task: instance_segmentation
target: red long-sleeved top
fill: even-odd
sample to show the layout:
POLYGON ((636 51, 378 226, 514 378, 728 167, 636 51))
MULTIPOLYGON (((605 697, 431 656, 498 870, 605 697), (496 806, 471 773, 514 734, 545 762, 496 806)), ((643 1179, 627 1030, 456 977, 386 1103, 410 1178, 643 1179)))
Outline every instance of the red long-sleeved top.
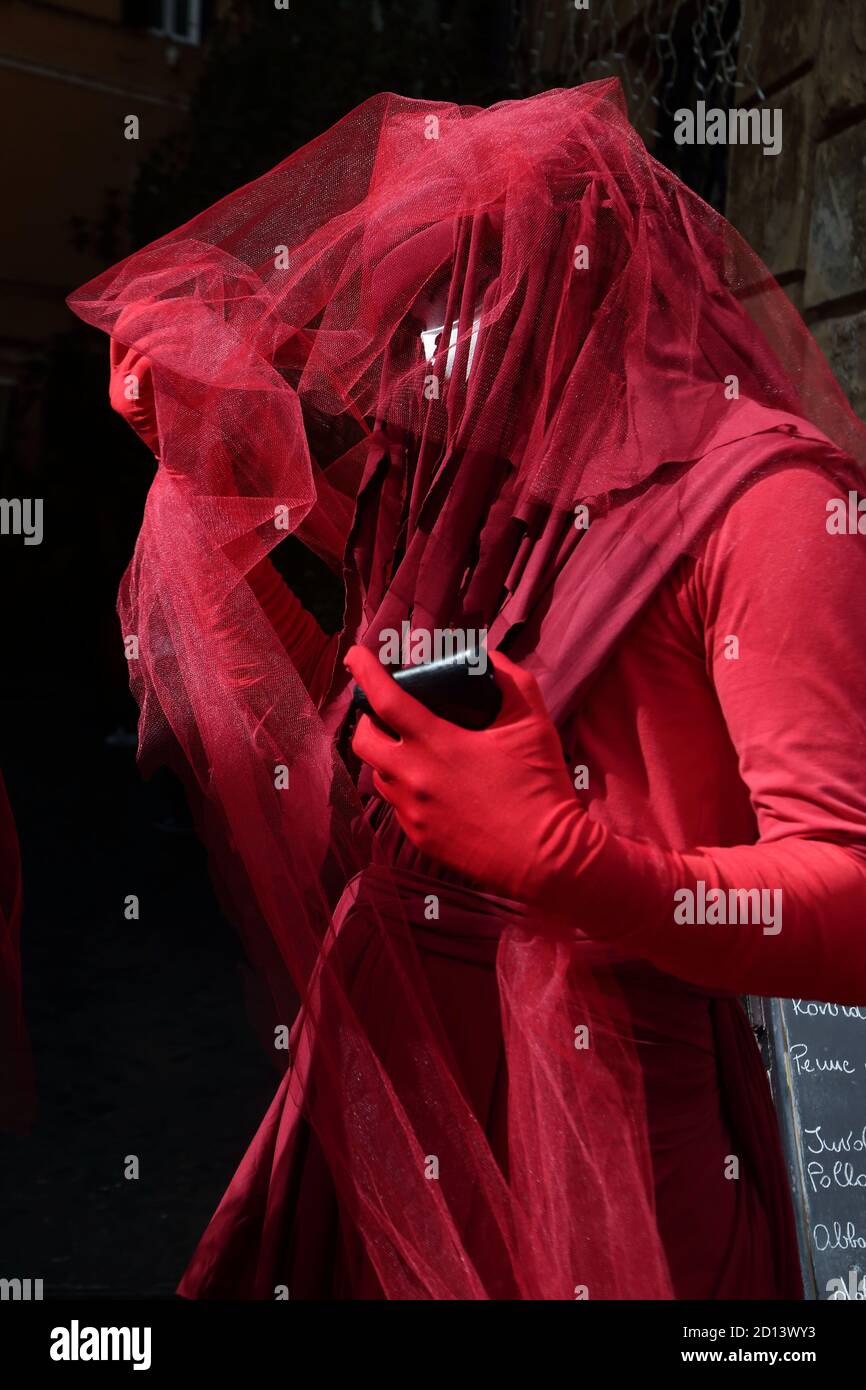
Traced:
POLYGON ((734 502, 697 557, 684 560, 628 634, 590 692, 565 740, 576 762, 589 766, 586 808, 551 894, 589 931, 681 978, 710 988, 856 1003, 866 1000, 866 539, 828 531, 827 503, 837 492, 820 470, 808 466, 779 470, 754 485, 734 502), (684 888, 699 894, 704 888, 781 890, 781 930, 765 932, 765 922, 688 923, 675 920, 675 894, 684 888))

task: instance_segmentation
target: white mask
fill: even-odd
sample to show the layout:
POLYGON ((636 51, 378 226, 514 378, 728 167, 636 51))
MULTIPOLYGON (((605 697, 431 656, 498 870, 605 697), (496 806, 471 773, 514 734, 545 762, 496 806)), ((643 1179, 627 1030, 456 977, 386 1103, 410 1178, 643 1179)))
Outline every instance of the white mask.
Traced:
MULTIPOLYGON (((444 321, 447 297, 447 289, 436 296, 433 300, 422 302, 423 316, 427 326, 420 334, 426 361, 431 364, 445 335, 446 327, 444 321)), ((450 377, 455 357, 458 334, 458 322, 455 318, 450 325, 444 375, 446 380, 450 377)), ((481 314, 481 306, 479 302, 476 306, 473 320, 466 366, 466 379, 468 380, 476 346, 481 314)))

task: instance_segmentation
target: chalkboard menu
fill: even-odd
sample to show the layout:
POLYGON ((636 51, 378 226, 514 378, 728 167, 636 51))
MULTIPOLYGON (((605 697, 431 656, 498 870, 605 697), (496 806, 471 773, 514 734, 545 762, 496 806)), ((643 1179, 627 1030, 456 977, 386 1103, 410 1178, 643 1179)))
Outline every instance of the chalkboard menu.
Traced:
POLYGON ((749 1010, 764 1047, 775 1105, 778 1113, 797 1218, 803 1274, 807 1298, 866 1300, 866 1006, 852 1007, 794 999, 749 1001, 749 1010))

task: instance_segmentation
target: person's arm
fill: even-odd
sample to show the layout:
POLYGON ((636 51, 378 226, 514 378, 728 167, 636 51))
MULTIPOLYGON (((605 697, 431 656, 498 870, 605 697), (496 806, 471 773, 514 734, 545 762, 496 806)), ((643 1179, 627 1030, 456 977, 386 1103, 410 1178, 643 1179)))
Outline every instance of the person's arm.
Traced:
POLYGON ((315 618, 301 603, 267 556, 266 557, 247 574, 248 581, 298 672, 314 703, 318 704, 325 697, 330 681, 338 638, 336 634, 328 638, 315 618))
POLYGON ((139 436, 155 456, 159 457, 159 444, 153 388, 149 360, 135 348, 130 348, 112 337, 110 344, 110 367, 109 398, 111 406, 130 426, 139 436))
MULTIPOLYGON (((701 984, 747 992, 860 1002, 866 999, 866 541, 858 535, 838 535, 828 532, 826 503, 837 491, 817 469, 797 468, 771 474, 738 499, 708 543, 696 567, 696 591, 704 631, 708 667, 756 815, 761 842, 746 846, 707 848, 679 854, 612 835, 590 822, 580 827, 580 902, 590 909, 594 932, 642 954, 659 966, 701 984), (754 916, 758 900, 730 899, 731 890, 763 889, 762 921, 688 922, 689 909, 716 888, 724 894, 724 915, 754 916)), ((720 902, 702 916, 723 916, 720 902)))
MULTIPOLYGON (((246 577, 315 703, 319 703, 326 693, 330 680, 337 639, 327 637, 314 617, 304 607, 266 556, 246 577)), ((111 339, 109 398, 111 405, 139 435, 157 457, 160 452, 150 365, 146 356, 111 339)))
POLYGON ((866 1001, 866 544, 861 537, 828 534, 826 502, 835 492, 817 470, 791 468, 760 481, 734 503, 698 562, 698 600, 706 637, 707 663, 755 811, 761 843, 678 852, 618 835, 590 818, 578 804, 564 769, 558 740, 533 679, 494 653, 506 697, 503 713, 491 729, 473 734, 436 719, 397 689, 371 653, 355 647, 346 657, 381 720, 402 737, 395 743, 367 720, 360 721, 354 747, 375 768, 374 785, 395 807, 401 824, 418 848, 498 891, 691 981, 714 989, 855 1003, 866 1001), (688 893, 694 894, 696 909, 712 890, 765 890, 763 920, 753 921, 755 900, 737 899, 737 922, 687 921, 688 893), (726 658, 732 636, 739 641, 738 659, 726 658))

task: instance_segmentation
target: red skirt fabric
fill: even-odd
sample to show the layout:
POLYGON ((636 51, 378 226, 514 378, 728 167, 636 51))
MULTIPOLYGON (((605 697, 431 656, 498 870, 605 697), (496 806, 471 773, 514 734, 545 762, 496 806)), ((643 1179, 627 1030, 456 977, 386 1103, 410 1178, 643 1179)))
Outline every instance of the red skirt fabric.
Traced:
MULTIPOLYGON (((658 1221, 677 1298, 754 1299, 801 1298, 802 1290, 787 1182, 769 1090, 758 1050, 738 999, 712 997, 638 962, 616 966, 618 985, 628 1001, 645 1084, 658 1221)), ((343 1207, 317 1138, 304 1118, 304 1098, 317 1083, 316 1058, 296 1025, 292 1037, 291 1066, 182 1279, 178 1292, 188 1298, 337 1300, 382 1298, 382 1290, 351 1215, 343 1207)), ((507 1176, 507 1085, 495 961, 503 914, 520 910, 486 894, 403 870, 392 869, 435 1006, 452 1046, 459 1079, 498 1162, 507 1176), (429 892, 439 897, 439 920, 425 921, 423 906, 429 892)), ((337 913, 339 946, 353 1001, 387 1067, 401 1046, 401 1032, 382 990, 376 932, 369 929, 369 913, 387 911, 388 896, 379 892, 375 870, 349 884, 337 913)))

